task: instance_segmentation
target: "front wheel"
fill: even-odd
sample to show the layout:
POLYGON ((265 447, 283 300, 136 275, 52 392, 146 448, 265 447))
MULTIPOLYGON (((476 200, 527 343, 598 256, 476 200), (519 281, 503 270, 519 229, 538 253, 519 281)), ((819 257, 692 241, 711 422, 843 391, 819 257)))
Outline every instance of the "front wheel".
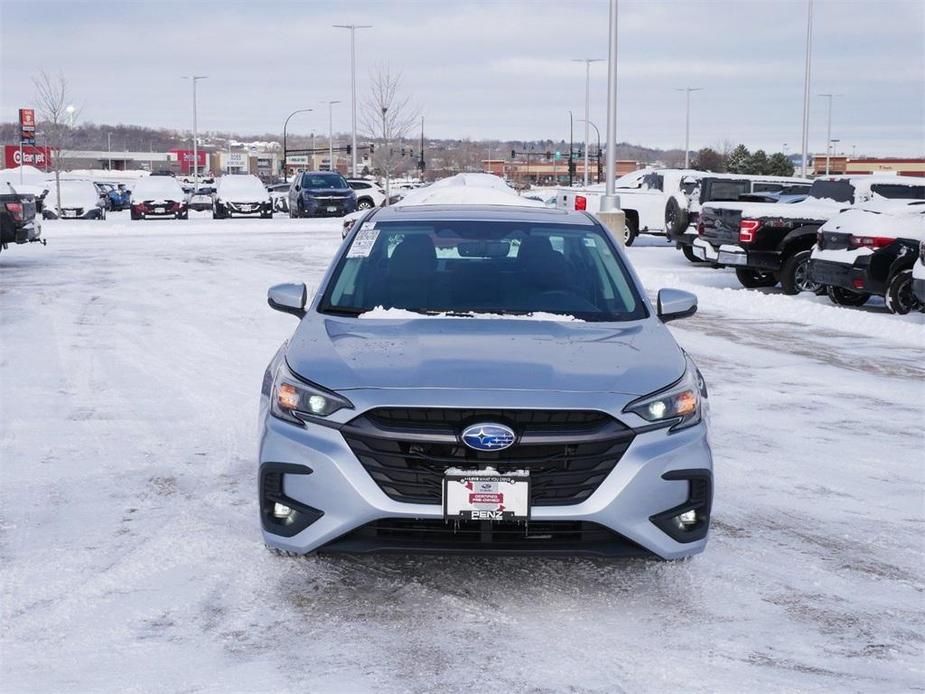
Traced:
POLYGON ((821 284, 813 280, 810 273, 810 262, 811 250, 804 250, 796 253, 788 258, 783 264, 780 275, 780 282, 785 294, 794 295, 804 292, 815 292, 820 289, 821 284))
POLYGON ((374 206, 372 201, 364 198, 357 203, 357 209, 360 211, 370 210, 374 206))
POLYGON ((826 286, 826 292, 830 300, 834 304, 842 306, 857 307, 864 305, 870 297, 869 294, 857 292, 839 287, 833 286, 826 286))
POLYGON ((891 313, 904 315, 914 310, 925 310, 925 304, 920 303, 912 290, 912 269, 907 269, 896 273, 890 281, 885 296, 886 307, 891 313))
POLYGON ((776 274, 772 272, 763 272, 756 270, 745 268, 736 268, 735 273, 737 278, 744 288, 755 288, 772 287, 776 285, 778 281, 776 274))
POLYGON ((624 232, 624 244, 627 248, 631 246, 639 235, 638 226, 638 221, 634 218, 636 217, 625 215, 624 232))

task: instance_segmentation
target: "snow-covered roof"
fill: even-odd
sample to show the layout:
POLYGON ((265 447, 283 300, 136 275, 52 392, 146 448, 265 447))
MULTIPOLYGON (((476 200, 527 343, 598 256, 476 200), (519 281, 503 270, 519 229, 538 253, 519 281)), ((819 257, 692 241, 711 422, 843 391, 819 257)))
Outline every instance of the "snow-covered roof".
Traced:
POLYGON ((489 205, 504 205, 528 207, 544 207, 542 202, 522 197, 499 177, 490 174, 476 173, 462 173, 438 181, 426 187, 410 191, 393 206, 474 204, 489 205))
POLYGON ((836 232, 861 236, 878 236, 919 240, 925 240, 925 203, 921 201, 909 201, 885 200, 866 204, 862 207, 844 211, 829 220, 820 229, 824 231, 836 232))

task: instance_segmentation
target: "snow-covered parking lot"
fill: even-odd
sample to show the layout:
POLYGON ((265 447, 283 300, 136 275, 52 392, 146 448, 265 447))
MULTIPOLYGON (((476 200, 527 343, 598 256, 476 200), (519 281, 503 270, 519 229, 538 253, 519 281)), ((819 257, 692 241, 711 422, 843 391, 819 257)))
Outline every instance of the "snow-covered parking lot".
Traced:
POLYGON ((825 298, 743 290, 730 273, 693 265, 659 240, 642 237, 628 253, 650 292, 669 285, 699 293, 700 313, 670 326, 681 344, 696 358, 710 386, 717 482, 712 540, 705 554, 680 562, 450 557, 277 557, 263 549, 255 492, 256 406, 263 369, 296 320, 267 308, 266 287, 289 279, 316 285, 340 240, 340 220, 216 220, 194 213, 189 221, 130 222, 126 213, 114 213, 104 222, 45 222, 46 248, 16 246, 0 254, 0 569, 3 587, 0 690, 12 692, 463 691, 556 692, 908 691, 925 685, 923 548, 925 484, 925 315, 893 316, 876 304, 863 310, 834 307, 825 298))

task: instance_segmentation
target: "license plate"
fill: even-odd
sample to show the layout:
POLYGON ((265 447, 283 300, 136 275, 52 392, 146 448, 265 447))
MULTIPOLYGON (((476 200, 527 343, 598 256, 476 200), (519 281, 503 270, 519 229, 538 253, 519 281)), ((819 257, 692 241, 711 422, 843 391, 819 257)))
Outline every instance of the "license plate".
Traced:
POLYGON ((529 520, 530 481, 529 472, 525 470, 500 473, 491 468, 483 470, 450 470, 445 474, 443 492, 444 517, 448 520, 473 520, 506 521, 529 520))
POLYGON ((327 209, 328 212, 335 212, 337 211, 337 207, 333 206, 328 206, 327 209))
POLYGON ((164 214, 166 211, 166 209, 162 207, 158 207, 153 211, 157 214, 164 214))
POLYGON ((68 211, 66 210, 62 212, 64 218, 76 218, 76 212, 72 211, 68 211))

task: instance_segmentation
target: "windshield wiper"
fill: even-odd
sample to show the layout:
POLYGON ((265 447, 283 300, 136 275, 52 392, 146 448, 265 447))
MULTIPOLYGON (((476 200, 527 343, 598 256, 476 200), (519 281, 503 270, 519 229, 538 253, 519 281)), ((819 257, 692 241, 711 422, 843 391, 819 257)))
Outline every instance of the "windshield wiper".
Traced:
POLYGON ((356 308, 348 307, 344 307, 326 306, 321 309, 322 313, 334 315, 338 315, 356 317, 371 310, 369 309, 356 308))

